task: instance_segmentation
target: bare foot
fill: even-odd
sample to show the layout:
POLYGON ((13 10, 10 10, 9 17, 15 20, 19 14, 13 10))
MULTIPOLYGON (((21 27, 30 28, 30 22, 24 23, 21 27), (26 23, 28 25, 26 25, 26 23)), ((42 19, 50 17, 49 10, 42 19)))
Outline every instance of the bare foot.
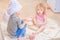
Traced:
POLYGON ((29 38, 30 40, 34 40, 35 38, 35 36, 33 34, 29 36, 29 38))

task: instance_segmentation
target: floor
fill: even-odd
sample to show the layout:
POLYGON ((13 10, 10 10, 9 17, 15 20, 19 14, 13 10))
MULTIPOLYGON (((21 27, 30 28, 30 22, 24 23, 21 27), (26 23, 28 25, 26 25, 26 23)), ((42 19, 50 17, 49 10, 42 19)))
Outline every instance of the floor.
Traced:
MULTIPOLYGON (((45 29, 45 30, 38 35, 36 36, 35 40, 49 40, 55 38, 53 39, 57 38, 60 38, 60 29, 57 23, 55 23, 57 22, 52 19, 48 18, 49 21, 46 28, 45 29), (51 37, 51 35, 52 35, 52 36, 51 37)), ((1 40, 4 40, 2 39, 7 40, 15 40, 17 39, 13 39, 8 36, 6 30, 6 24, 3 22, 0 24, 2 25, 1 28, 0 34, 2 32, 1 36, 1 40)), ((28 30, 27 32, 29 33, 30 31, 28 30)), ((31 31, 31 32, 32 32, 33 31, 31 31)), ((26 40, 27 40, 27 39, 26 38, 26 40)))

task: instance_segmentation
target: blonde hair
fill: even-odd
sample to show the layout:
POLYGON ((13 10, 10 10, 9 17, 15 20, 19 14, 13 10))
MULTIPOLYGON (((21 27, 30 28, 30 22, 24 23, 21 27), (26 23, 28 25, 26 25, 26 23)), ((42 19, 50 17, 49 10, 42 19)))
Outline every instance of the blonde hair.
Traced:
POLYGON ((36 5, 36 10, 38 6, 39 7, 41 8, 41 7, 45 10, 43 12, 45 13, 46 12, 46 8, 44 4, 42 3, 40 3, 36 5))

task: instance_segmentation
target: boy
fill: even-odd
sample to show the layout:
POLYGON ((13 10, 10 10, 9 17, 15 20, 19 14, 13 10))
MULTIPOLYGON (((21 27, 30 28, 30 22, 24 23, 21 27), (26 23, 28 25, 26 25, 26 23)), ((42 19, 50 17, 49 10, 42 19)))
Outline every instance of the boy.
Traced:
POLYGON ((13 38, 15 37, 16 38, 17 36, 18 40, 22 40, 22 36, 23 38, 25 36, 26 28, 26 24, 21 20, 20 20, 18 16, 19 16, 19 11, 21 11, 22 7, 23 6, 19 5, 20 4, 16 1, 18 0, 10 0, 9 9, 8 8, 8 13, 10 16, 8 23, 7 32, 9 33, 10 37, 14 37, 13 38))

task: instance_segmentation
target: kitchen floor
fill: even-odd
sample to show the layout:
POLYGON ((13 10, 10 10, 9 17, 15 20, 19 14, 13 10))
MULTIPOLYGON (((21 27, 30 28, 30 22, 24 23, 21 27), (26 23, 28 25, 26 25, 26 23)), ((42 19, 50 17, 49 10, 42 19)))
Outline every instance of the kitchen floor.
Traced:
MULTIPOLYGON (((27 17, 27 16, 31 16, 31 14, 34 15, 35 12, 34 7, 35 7, 34 2, 31 0, 28 1, 28 0, 25 1, 24 0, 19 0, 20 3, 23 5, 23 10, 24 12, 23 11, 21 16, 23 18, 27 17), (29 11, 28 9, 30 9, 29 11), (27 3, 29 3, 27 4, 27 3), (32 3, 33 2, 33 3, 32 3), (30 5, 29 5, 30 4, 30 5), (34 6, 33 5, 34 5, 34 6), (32 9, 33 9, 33 10, 32 9), (29 13, 29 14, 28 13, 29 13)), ((41 36, 39 36, 41 40, 46 40, 49 39, 50 37, 53 37, 53 38, 50 40, 55 39, 55 36, 56 38, 60 38, 60 30, 59 31, 54 31, 55 29, 54 30, 49 28, 46 29, 44 32, 41 33, 41 36), (50 32, 52 32, 52 34, 50 34, 50 32), (49 35, 53 35, 49 37, 49 35), (50 30, 53 30, 53 31, 50 31, 50 30), (48 30, 47 32, 46 30, 48 30), (47 35, 49 33, 49 35, 47 35), (55 33, 55 34, 54 34, 55 33), (54 36, 54 37, 53 37, 54 36), (42 38, 42 39, 41 39, 42 38)), ((59 26, 58 27, 60 27, 60 14, 59 13, 55 13, 49 9, 49 8, 46 13, 47 13, 47 15, 50 18, 54 20, 58 23, 55 23, 55 24, 58 24, 59 26)), ((5 9, 7 8, 7 4, 8 2, 7 1, 6 2, 4 1, 6 5, 1 5, 2 8, 2 10, 0 10, 0 15, 1 15, 0 21, 2 21, 3 18, 2 18, 2 14, 1 13, 4 13, 5 9)), ((3 38, 4 38, 4 40, 15 40, 15 39, 12 39, 5 35, 3 35, 4 37, 2 38, 2 35, 1 35, 1 30, 0 30, 0 40, 3 40, 3 38)), ((6 27, 5 27, 5 23, 2 23, 2 25, 4 25, 4 26, 2 26, 2 30, 7 30, 5 29, 6 27)), ((46 0, 43 0, 44 3, 46 3, 46 0)), ((40 39, 36 37, 36 39, 40 39)), ((1 24, 1 22, 0 23, 1 24)), ((42 2, 42 1, 41 1, 42 2)), ((3 4, 4 4, 4 3, 3 4)), ((0 9, 1 9, 1 8, 0 9)), ((57 29, 56 29, 57 30, 57 29)), ((5 32, 5 31, 4 31, 5 32)), ((59 39, 58 40, 59 40, 59 39)))

